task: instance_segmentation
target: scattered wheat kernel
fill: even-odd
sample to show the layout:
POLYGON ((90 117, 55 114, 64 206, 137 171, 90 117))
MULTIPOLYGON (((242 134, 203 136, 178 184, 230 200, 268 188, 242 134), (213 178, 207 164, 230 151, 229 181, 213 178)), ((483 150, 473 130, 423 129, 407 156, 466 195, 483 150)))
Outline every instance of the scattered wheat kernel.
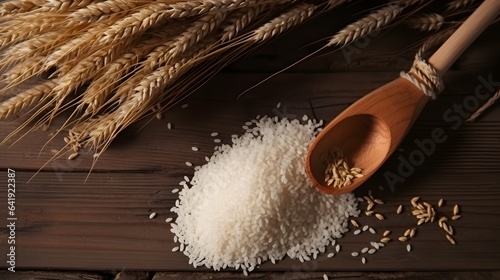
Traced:
POLYGON ((454 239, 449 235, 447 233, 446 237, 449 241, 451 244, 455 245, 456 243, 454 239))
POLYGON ((217 143, 221 143, 221 139, 214 139, 214 142, 217 143))
POLYGON ((415 197, 411 199, 411 203, 415 208, 417 205, 417 203, 416 202, 421 198, 419 197, 415 197))
POLYGON ((211 135, 213 137, 215 137, 219 135, 217 132, 212 132, 211 135))
POLYGON ((457 220, 461 218, 461 215, 455 215, 450 218, 453 220, 457 220))
POLYGON ((359 227, 359 224, 353 219, 350 220, 350 221, 353 226, 355 227, 359 227))
POLYGON ((335 248, 337 253, 340 252, 341 248, 340 244, 337 244, 335 248))
POLYGON ((459 211, 459 206, 457 205, 455 205, 453 209, 453 213, 454 215, 458 215, 459 211))
POLYGON ((72 160, 76 158, 79 154, 80 153, 76 152, 72 154, 68 157, 68 160, 72 160))
POLYGON ((369 229, 370 233, 375 234, 376 233, 375 229, 374 229, 370 227, 369 229))
POLYGON ((372 254, 376 252, 376 249, 373 248, 369 250, 368 253, 368 254, 372 254))
POLYGON ((445 223, 443 223, 443 228, 448 234, 453 235, 454 231, 452 226, 448 225, 445 223))
POLYGON ((412 228, 409 235, 411 239, 412 238, 415 236, 416 232, 416 228, 412 228))
POLYGON ((192 148, 191 146, 192 151, 199 151, 199 149, 198 148, 193 146, 192 148))
POLYGON ((423 219, 419 219, 419 222, 418 220, 417 225, 420 225, 424 223, 425 221, 425 219, 421 218, 423 219))
POLYGON ((192 163, 190 162, 185 162, 186 166, 187 166, 191 167, 192 165, 192 163))
POLYGON ((176 193, 179 192, 179 189, 175 188, 177 189, 173 189, 172 192, 172 193, 176 193))
POLYGON ((380 248, 385 247, 385 244, 381 242, 376 243, 378 244, 380 248))
POLYGON ((379 249, 380 247, 377 242, 370 242, 370 245, 374 247, 375 249, 379 249))
POLYGON ((167 123, 167 127, 169 130, 172 129, 172 125, 169 121, 169 123, 167 123))
POLYGON ((388 236, 391 232, 390 230, 385 230, 383 234, 384 237, 388 236))
POLYGON ((367 253, 369 249, 368 247, 364 247, 361 251, 361 253, 367 253))
POLYGON ((363 226, 362 230, 365 231, 369 229, 369 227, 370 226, 366 225, 364 226, 363 226))
POLYGON ((406 248, 408 253, 409 252, 410 252, 412 248, 413 247, 409 244, 407 244, 406 248))
POLYGON ((404 236, 407 237, 410 235, 411 229, 407 229, 404 233, 404 236))
POLYGON ((438 202, 438 207, 442 207, 444 202, 445 201, 441 198, 438 202))
POLYGON ((368 203, 371 204, 369 203, 373 203, 372 199, 371 199, 367 196, 363 196, 364 200, 368 203))
POLYGON ((172 252, 175 252, 179 250, 179 247, 174 247, 172 250, 172 252))
POLYGON ((407 241, 407 237, 403 236, 402 236, 397 239, 402 242, 403 242, 407 241))
POLYGON ((183 109, 187 108, 189 105, 188 104, 184 104, 180 107, 183 109))
POLYGON ((323 279, 325 280, 329 280, 329 277, 325 274, 323 274, 323 279))
POLYGON ((363 264, 366 264, 366 259, 364 256, 361 261, 362 261, 363 264))
POLYGON ((384 201, 380 199, 374 199, 373 201, 377 204, 384 204, 384 201))
POLYGON ((149 219, 152 219, 156 216, 156 212, 154 212, 149 215, 149 219))
POLYGON ((365 211, 365 215, 368 216, 369 216, 373 215, 374 211, 365 211))
POLYGON ((276 106, 276 108, 280 108, 281 106, 281 102, 278 102, 276 106))
POLYGON ((403 209, 403 205, 399 205, 396 211, 397 214, 400 214, 401 213, 403 209))
POLYGON ((172 218, 168 218, 164 221, 168 223, 172 221, 174 219, 172 218))
POLYGON ((351 256, 355 257, 359 256, 359 253, 357 252, 353 252, 352 251, 351 256))
POLYGON ((326 256, 329 258, 331 258, 335 256, 335 253, 330 253, 326 256))
POLYGON ((376 213, 375 215, 377 219, 382 220, 384 220, 385 219, 383 215, 379 213, 376 213))
POLYGON ((366 210, 366 211, 370 211, 374 206, 374 203, 368 203, 366 210))
POLYGON ((357 235, 361 233, 361 230, 358 229, 354 231, 354 235, 357 235))
POLYGON ((385 237, 380 240, 382 243, 388 243, 391 239, 387 237, 385 237))

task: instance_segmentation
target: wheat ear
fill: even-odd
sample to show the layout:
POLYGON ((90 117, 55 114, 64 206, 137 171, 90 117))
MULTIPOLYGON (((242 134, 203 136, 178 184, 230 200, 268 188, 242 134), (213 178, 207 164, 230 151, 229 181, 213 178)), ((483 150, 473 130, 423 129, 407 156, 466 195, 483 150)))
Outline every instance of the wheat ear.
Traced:
POLYGON ((22 13, 31 11, 38 8, 44 4, 45 4, 45 1, 41 0, 15 0, 13 1, 7 1, 3 3, 0 3, 0 16, 4 16, 11 15, 17 13, 22 13))
POLYGON ((412 18, 406 20, 406 24, 415 29, 423 31, 432 31, 440 29, 443 24, 445 19, 442 15, 435 13, 430 13, 432 14, 427 14, 412 18))
POLYGON ((303 3, 296 6, 292 8, 260 27, 254 30, 252 34, 248 40, 255 42, 263 41, 275 36, 301 23, 311 16, 314 12, 316 8, 314 4, 303 3))
POLYGON ((0 36, 0 48, 11 45, 15 43, 29 39, 46 32, 52 30, 56 28, 58 24, 61 24, 61 17, 57 15, 52 14, 46 15, 31 14, 21 19, 9 22, 0 36))
POLYGON ((346 27, 333 36, 326 46, 339 45, 345 45, 353 41, 382 28, 394 20, 403 10, 405 6, 398 4, 390 4, 386 6, 351 24, 346 27))
POLYGON ((225 22, 222 28, 221 41, 225 42, 229 41, 233 39, 249 24, 264 10, 264 6, 257 6, 253 7, 249 7, 240 9, 235 11, 231 13, 225 22))
MULTIPOLYGON (((293 3, 295 0, 191 0, 189 1, 181 1, 177 3, 173 3, 169 4, 165 7, 165 11, 168 17, 172 18, 176 18, 189 17, 211 12, 220 11, 231 11, 247 7, 270 4, 274 4, 293 3)), ((170 2, 172 1, 166 0, 157 0, 157 2, 170 2)))
POLYGON ((151 69, 160 66, 177 57, 204 38, 218 26, 222 22, 226 15, 226 13, 223 12, 219 13, 210 13, 202 16, 178 36, 166 44, 166 48, 160 51, 157 50, 148 56, 148 60, 144 63, 151 69))
POLYGON ((41 55, 39 56, 33 57, 18 64, 7 71, 3 74, 3 78, 5 82, 6 82, 11 86, 19 84, 46 71, 48 69, 44 65, 45 56, 41 55))
POLYGON ((49 0, 47 4, 43 5, 42 10, 42 11, 47 12, 67 12, 74 11, 87 6, 94 2, 96 2, 92 0, 49 0))
POLYGON ((101 78, 94 80, 84 92, 81 101, 80 108, 87 107, 84 113, 86 115, 92 115, 96 114, 100 107, 104 105, 110 96, 111 93, 122 79, 127 77, 126 76, 137 63, 153 49, 158 45, 170 39, 161 37, 154 37, 143 41, 132 47, 129 52, 125 53, 109 64, 104 67, 99 75, 101 78))
POLYGON ((41 84, 36 86, 14 96, 0 104, 0 120, 3 120, 17 113, 26 108, 36 104, 41 100, 52 92, 52 90, 56 85, 53 81, 49 80, 41 84))
POLYGON ((446 11, 448 12, 460 9, 471 5, 476 1, 474 0, 454 0, 446 4, 446 11))
POLYGON ((105 1, 91 4, 70 14, 69 19, 73 21, 84 21, 93 22, 99 20, 103 18, 107 15, 114 13, 127 13, 131 11, 135 8, 143 5, 147 2, 142 0, 137 1, 133 0, 107 0, 105 1))

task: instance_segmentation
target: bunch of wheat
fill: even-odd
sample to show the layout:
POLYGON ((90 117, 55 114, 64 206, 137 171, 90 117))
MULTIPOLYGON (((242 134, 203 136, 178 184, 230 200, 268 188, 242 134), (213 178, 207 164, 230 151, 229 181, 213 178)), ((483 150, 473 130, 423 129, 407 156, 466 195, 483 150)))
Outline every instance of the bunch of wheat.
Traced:
MULTIPOLYGON (((91 148, 99 155, 123 129, 142 117, 166 110, 178 102, 198 84, 247 51, 295 26, 304 22, 313 15, 349 2, 353 5, 363 1, 337 0, 106 0, 12 0, 0 2, 0 49, 4 49, 0 66, 3 71, 4 93, 33 77, 44 75, 48 78, 36 86, 9 98, 0 105, 0 120, 8 118, 27 108, 31 108, 30 118, 20 127, 9 135, 6 140, 20 132, 28 123, 35 123, 34 128, 47 126, 61 112, 72 109, 71 116, 59 131, 69 130, 66 142, 76 153, 80 148, 91 148)), ((404 21, 421 30, 438 30, 443 26, 446 16, 464 11, 473 6, 473 0, 449 0, 444 14, 417 14, 420 8, 428 4, 425 0, 394 0, 349 25, 332 37, 326 46, 344 45, 396 22, 404 21)), ((448 31, 427 42, 428 47, 447 37, 448 31)))

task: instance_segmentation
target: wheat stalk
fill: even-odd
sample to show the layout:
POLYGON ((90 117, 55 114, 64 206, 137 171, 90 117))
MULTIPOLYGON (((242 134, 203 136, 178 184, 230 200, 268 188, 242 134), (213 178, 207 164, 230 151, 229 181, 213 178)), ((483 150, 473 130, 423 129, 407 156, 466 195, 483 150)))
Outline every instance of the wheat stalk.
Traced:
POLYGON ((431 13, 408 19, 406 22, 409 26, 415 29, 423 31, 431 31, 440 29, 443 24, 445 19, 442 15, 435 13, 431 13))
POLYGON ((38 104, 41 100, 52 92, 52 89, 57 85, 52 81, 50 80, 43 83, 16 95, 7 100, 0 104, 0 120, 3 120, 15 114, 28 107, 38 104))
POLYGON ((390 4, 386 6, 351 24, 346 27, 333 36, 326 46, 339 45, 345 45, 351 42, 375 31, 385 26, 394 20, 403 10, 404 6, 397 4, 390 4))
POLYGON ((484 104, 471 115, 466 121, 468 122, 472 122, 476 120, 482 113, 493 105, 499 98, 500 100, 500 90, 499 89, 493 96, 487 100, 485 104, 484 104))
POLYGON ((327 8, 327 10, 330 10, 336 8, 336 7, 349 2, 353 0, 327 0, 326 4, 327 8))
POLYGON ((442 43, 450 37, 455 31, 458 27, 457 26, 439 32, 431 36, 429 36, 419 49, 416 54, 417 57, 421 58, 425 52, 426 52, 431 48, 438 45, 438 44, 442 43))
POLYGON ((247 40, 255 42, 263 41, 275 36, 301 23, 311 16, 315 12, 316 6, 312 4, 304 3, 296 6, 277 17, 273 19, 267 23, 253 31, 251 37, 247 40))

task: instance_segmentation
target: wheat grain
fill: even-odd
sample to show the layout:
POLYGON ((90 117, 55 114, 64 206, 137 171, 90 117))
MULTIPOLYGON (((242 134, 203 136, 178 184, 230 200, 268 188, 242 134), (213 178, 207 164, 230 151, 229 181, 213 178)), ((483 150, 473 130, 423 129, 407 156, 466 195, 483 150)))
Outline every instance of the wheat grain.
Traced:
POLYGON ((298 5, 294 7, 277 17, 260 27, 256 29, 252 32, 252 36, 247 40, 257 42, 266 40, 275 36, 303 22, 313 14, 316 8, 316 6, 312 4, 303 3, 298 5))
POLYGON ((0 120, 5 119, 15 114, 28 107, 32 106, 36 104, 48 96, 56 85, 54 81, 49 80, 41 84, 36 86, 21 93, 20 93, 1 103, 0 104, 0 120))
POLYGON ((415 29, 423 31, 432 31, 440 29, 444 23, 445 18, 441 15, 436 13, 431 13, 408 19, 406 22, 406 24, 415 29))
POLYGON ((333 36, 326 46, 341 45, 345 45, 353 41, 369 34, 385 26, 391 22, 403 11, 404 7, 398 4, 391 4, 386 6, 351 24, 346 27, 333 36))

